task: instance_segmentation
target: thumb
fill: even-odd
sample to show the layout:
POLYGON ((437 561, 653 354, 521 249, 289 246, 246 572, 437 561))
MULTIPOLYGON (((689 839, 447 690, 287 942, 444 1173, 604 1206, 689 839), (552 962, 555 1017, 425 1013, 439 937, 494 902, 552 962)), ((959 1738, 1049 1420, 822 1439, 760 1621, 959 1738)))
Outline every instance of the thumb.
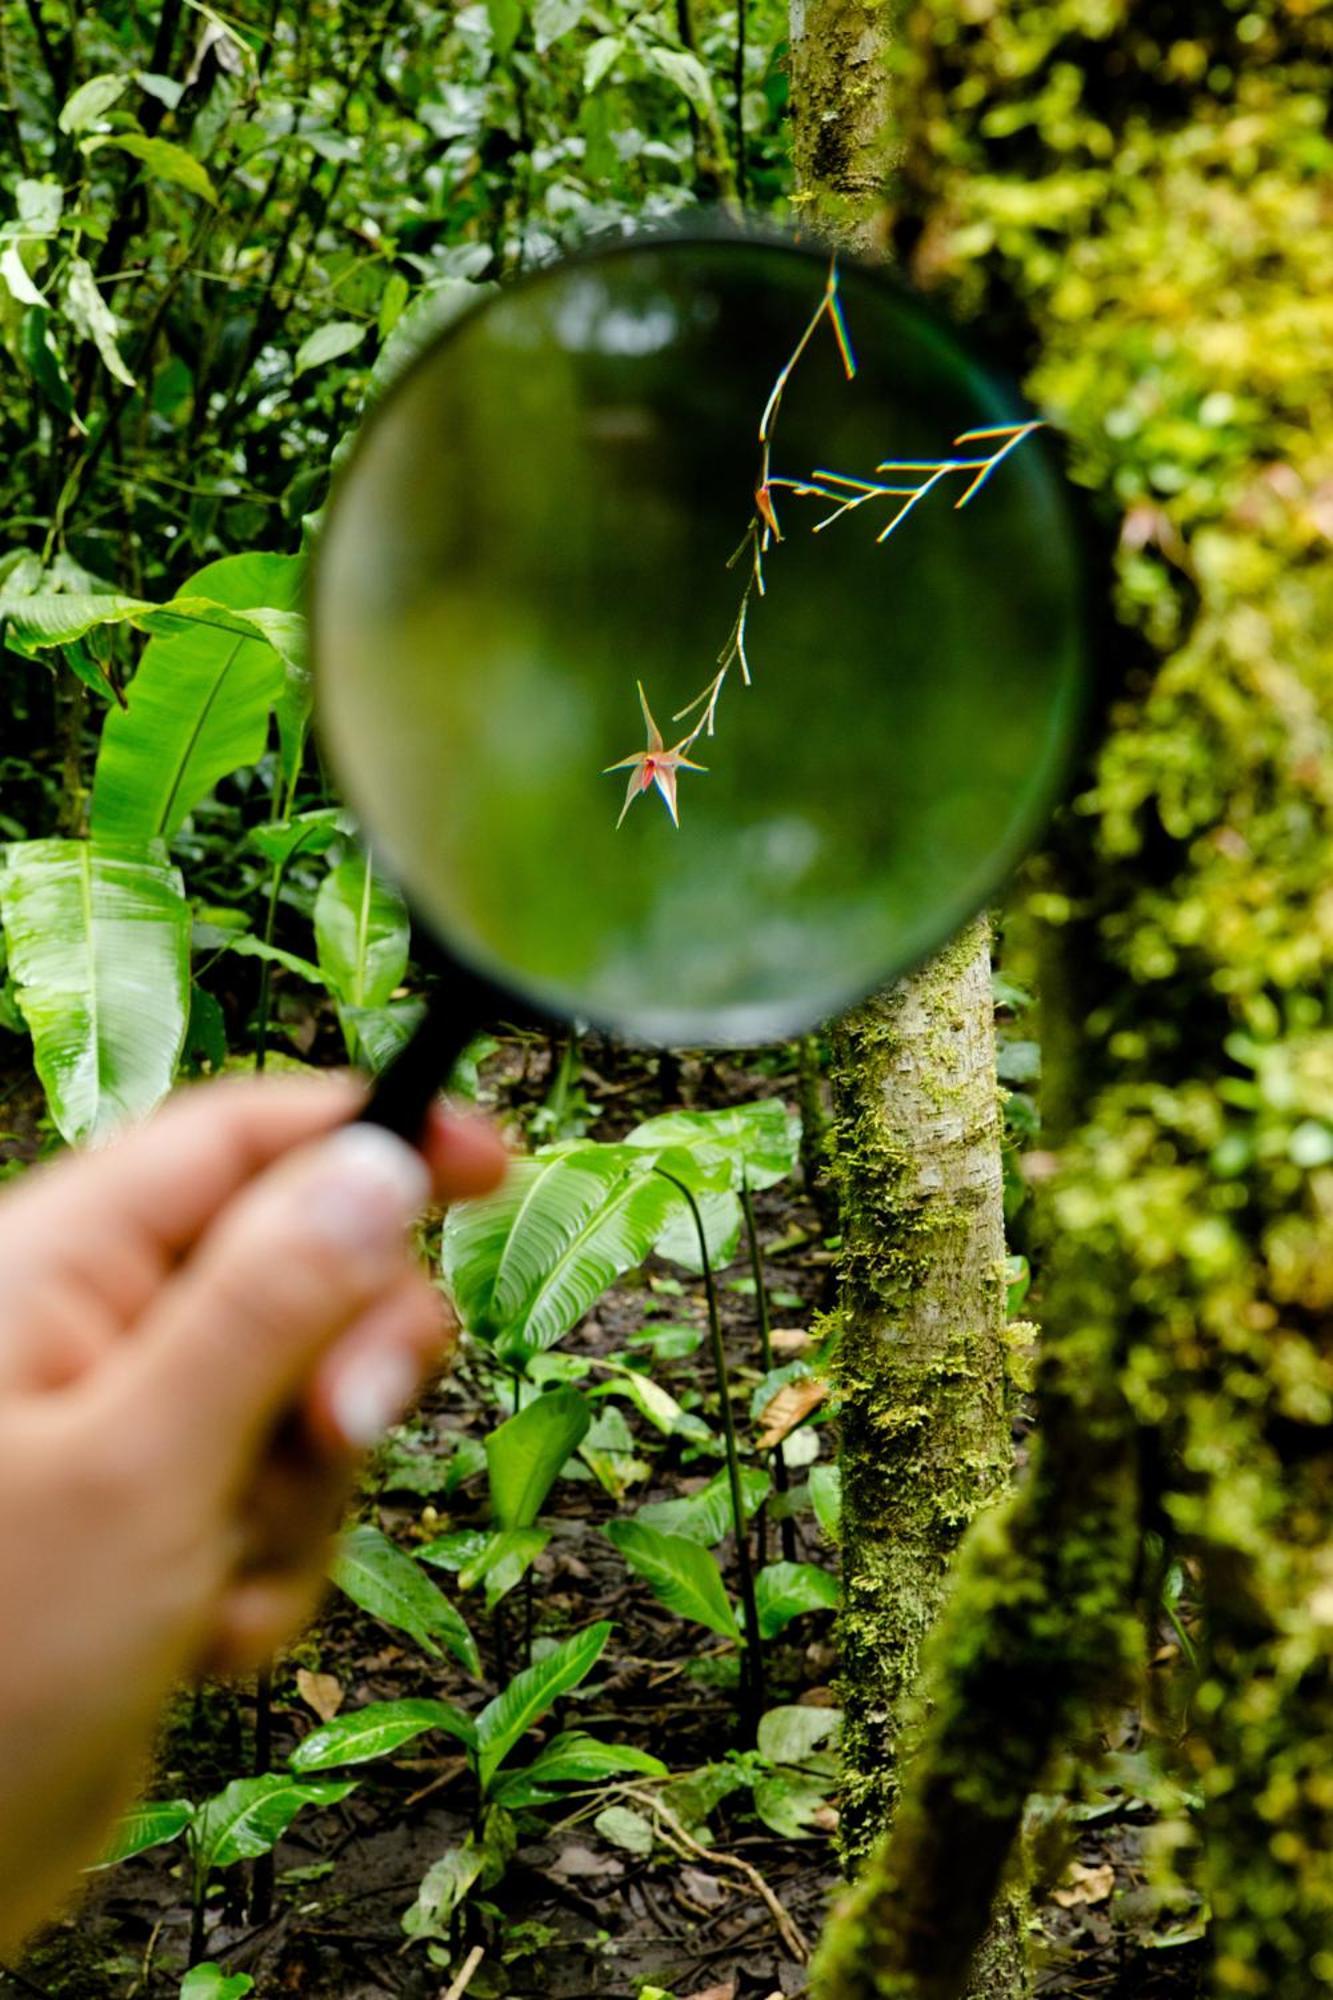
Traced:
POLYGON ((184 1266, 165 1284, 126 1348, 114 1388, 140 1435, 200 1477, 229 1483, 247 1474, 277 1419, 303 1386, 319 1357, 371 1304, 411 1269, 406 1226, 431 1195, 431 1171, 417 1152, 381 1128, 358 1123, 294 1151, 249 1183, 212 1224, 184 1266))

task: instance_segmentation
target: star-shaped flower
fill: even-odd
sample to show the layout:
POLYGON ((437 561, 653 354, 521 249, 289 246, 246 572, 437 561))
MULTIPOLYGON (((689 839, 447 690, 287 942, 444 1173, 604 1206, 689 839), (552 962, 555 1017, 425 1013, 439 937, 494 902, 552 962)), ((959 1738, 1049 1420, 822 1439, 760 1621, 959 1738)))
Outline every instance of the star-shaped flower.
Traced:
POLYGON ((678 769, 702 771, 707 768, 691 762, 685 754, 688 738, 671 748, 665 747, 662 735, 650 711, 642 685, 638 682, 638 691, 648 737, 647 748, 605 768, 606 772, 629 768, 631 772, 624 804, 617 823, 619 828, 635 798, 656 784, 675 825, 679 825, 676 791, 678 769))

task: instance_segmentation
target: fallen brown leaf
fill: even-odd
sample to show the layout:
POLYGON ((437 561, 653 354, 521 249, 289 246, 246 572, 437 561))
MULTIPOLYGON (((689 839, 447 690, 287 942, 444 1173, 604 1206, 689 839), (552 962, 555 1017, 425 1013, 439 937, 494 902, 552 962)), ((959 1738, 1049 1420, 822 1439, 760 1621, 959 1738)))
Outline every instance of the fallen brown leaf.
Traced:
POLYGON ((784 1384, 761 1410, 758 1419, 765 1427, 757 1440, 757 1448, 762 1451, 775 1449, 807 1415, 824 1400, 829 1392, 827 1383, 814 1377, 805 1378, 784 1384))
POLYGON ((313 1672, 301 1667, 296 1673, 297 1690, 301 1698, 324 1723, 331 1721, 343 1704, 344 1690, 341 1684, 333 1675, 313 1672))
POLYGON ((799 1328, 772 1329, 770 1343, 774 1353, 788 1359, 797 1357, 811 1349, 816 1344, 811 1334, 799 1328))
POLYGON ((685 2000, 735 2000, 736 1990, 735 1981, 699 1990, 692 1994, 685 1996, 685 2000))
POLYGON ((1115 1871, 1110 1863, 1091 1866, 1076 1862, 1068 1869, 1063 1884, 1052 1892, 1052 1898, 1056 1904, 1065 1909, 1097 1904, 1108 1900, 1114 1887, 1115 1871))

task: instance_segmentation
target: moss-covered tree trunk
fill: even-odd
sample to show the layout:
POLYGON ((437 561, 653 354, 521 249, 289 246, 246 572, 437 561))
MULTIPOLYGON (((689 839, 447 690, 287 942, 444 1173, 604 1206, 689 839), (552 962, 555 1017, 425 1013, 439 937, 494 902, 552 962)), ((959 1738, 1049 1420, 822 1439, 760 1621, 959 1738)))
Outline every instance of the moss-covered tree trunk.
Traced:
POLYGON ((1066 0, 1020 10, 915 0, 901 53, 905 149, 893 231, 919 276, 986 320, 1068 440, 1074 474, 1099 495, 1118 542, 1114 702, 1077 806, 1037 876, 1028 911, 1054 965, 1042 988, 1064 1105, 1050 1142, 1039 1446, 1022 1493, 972 1530, 945 1622, 932 1640, 931 1720, 908 1770, 892 1831, 844 1902, 813 1980, 820 2000, 955 2000, 1028 1793, 1049 1779, 1051 1750, 1093 1720, 1139 1662, 1159 1539, 1190 1563, 1207 1614, 1184 1740, 1167 1745, 1198 1804, 1167 1832, 1174 1873, 1209 1909, 1212 1989, 1229 2000, 1312 2000, 1333 1993, 1333 1342, 1333 651, 1333 514, 1333 238, 1328 207, 1333 28, 1328 11, 1270 0, 1178 10, 1066 0))
MULTIPOLYGON (((1013 1463, 1005 1392, 1003 1200, 989 922, 979 918, 929 964, 847 1016, 832 1037, 833 1163, 843 1230, 834 1385, 840 1413, 844 1607, 840 1623, 845 1728, 841 1838, 845 1863, 855 1868, 891 1820, 913 1723, 922 1644, 944 1600, 952 1555, 968 1522, 1007 1488, 1013 1463)), ((839 246, 876 255, 887 209, 884 193, 896 161, 890 90, 891 9, 854 0, 792 0, 790 68, 797 205, 802 224, 839 246)), ((1027 1989, 1016 1911, 1006 1902, 976 1961, 974 1990, 986 2000, 1010 2000, 1027 1989)))

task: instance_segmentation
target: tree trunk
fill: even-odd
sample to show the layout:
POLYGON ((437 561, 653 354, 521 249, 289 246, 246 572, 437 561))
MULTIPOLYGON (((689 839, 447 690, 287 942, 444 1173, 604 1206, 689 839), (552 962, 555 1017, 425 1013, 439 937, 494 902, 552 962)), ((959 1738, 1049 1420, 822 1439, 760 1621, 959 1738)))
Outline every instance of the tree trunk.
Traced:
MULTIPOLYGON (((914 1720, 922 1646, 946 1596, 951 1558, 968 1522, 1007 1488, 1013 1465, 1005 1384, 1003 1196, 988 919, 978 919, 933 961, 891 990, 860 1006, 839 1025, 832 1044, 833 1157, 843 1228, 834 1386, 840 1411, 844 1606, 840 1626, 845 1724, 841 1842, 846 1865, 857 1868, 891 1821, 914 1720)), ((798 215, 834 243, 872 256, 883 246, 887 187, 898 163, 890 107, 890 7, 854 0, 791 0, 791 101, 798 215)), ((1027 1987, 1019 1912, 1006 1897, 974 1961, 974 1991, 985 2000, 1012 2000, 1027 1987)))

